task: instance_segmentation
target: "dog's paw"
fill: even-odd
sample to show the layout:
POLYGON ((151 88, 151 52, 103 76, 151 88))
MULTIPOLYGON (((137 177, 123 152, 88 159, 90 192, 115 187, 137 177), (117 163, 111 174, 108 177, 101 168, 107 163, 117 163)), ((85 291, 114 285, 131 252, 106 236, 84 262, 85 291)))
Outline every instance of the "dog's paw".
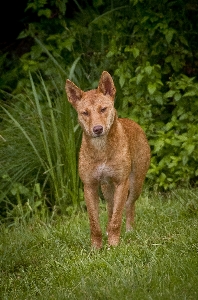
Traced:
POLYGON ((108 245, 111 246, 115 247, 118 246, 119 242, 119 236, 108 236, 108 245))

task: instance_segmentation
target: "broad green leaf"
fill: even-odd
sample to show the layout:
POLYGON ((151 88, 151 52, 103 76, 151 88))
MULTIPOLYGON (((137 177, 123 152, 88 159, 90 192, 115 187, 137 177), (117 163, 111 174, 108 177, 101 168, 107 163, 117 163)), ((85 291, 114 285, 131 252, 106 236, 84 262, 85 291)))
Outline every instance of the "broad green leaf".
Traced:
POLYGON ((171 43, 173 36, 175 32, 176 31, 172 29, 168 29, 170 30, 166 31, 165 37, 169 45, 171 43))
POLYGON ((18 187, 20 194, 27 195, 29 193, 29 189, 24 186, 20 184, 18 187))
POLYGON ((188 42, 187 41, 184 37, 185 36, 179 36, 179 41, 180 39, 181 43, 187 46, 188 46, 188 42))
POLYGON ((166 144, 171 144, 171 139, 167 138, 165 140, 166 144))
POLYGON ((182 161, 183 165, 186 165, 188 161, 189 157, 186 155, 185 154, 182 158, 182 161))
POLYGON ((165 58, 165 62, 171 62, 172 60, 172 56, 170 55, 165 58))
POLYGON ((177 137, 180 141, 184 142, 188 140, 188 137, 184 135, 177 135, 177 137))
POLYGON ((109 51, 106 55, 107 58, 109 58, 113 56, 114 56, 115 52, 111 51, 109 51))
POLYGON ((72 50, 73 43, 75 42, 75 39, 71 37, 67 39, 63 42, 65 43, 62 43, 63 46, 70 51, 72 50))
POLYGON ((156 83, 160 84, 159 85, 163 86, 163 85, 162 81, 158 79, 157 81, 156 79, 156 83))
POLYGON ((26 30, 24 30, 21 32, 20 33, 17 38, 17 39, 21 39, 25 38, 29 36, 29 32, 26 30))
POLYGON ((160 174, 159 181, 160 179, 160 184, 161 184, 165 181, 166 177, 166 176, 163 172, 160 174))
POLYGON ((149 16, 144 16, 142 20, 141 21, 142 24, 146 22, 149 18, 149 16))
POLYGON ((144 69, 147 74, 150 75, 152 73, 153 67, 151 66, 146 66, 148 67, 144 67, 146 68, 144 69))
POLYGON ((119 79, 120 86, 123 87, 123 86, 125 82, 125 77, 123 75, 125 74, 122 74, 119 79))
POLYGON ((127 52, 132 52, 132 49, 129 45, 125 47, 124 51, 127 52))
POLYGON ((138 74, 137 77, 136 81, 137 85, 142 81, 143 77, 143 75, 142 74, 138 74))
POLYGON ((174 94, 174 99, 175 101, 179 101, 181 98, 181 94, 177 92, 174 94))
POLYGON ((181 64, 180 57, 175 55, 171 61, 171 64, 174 70, 174 71, 179 72, 177 71, 181 70, 181 64))
POLYGON ((165 126, 166 131, 169 131, 174 125, 174 123, 172 122, 168 122, 165 126))
POLYGON ((185 97, 190 97, 194 96, 198 94, 197 91, 193 90, 192 90, 188 92, 187 92, 182 96, 185 97))
POLYGON ((164 145, 164 140, 160 140, 162 139, 158 140, 157 140, 154 145, 154 151, 155 153, 159 151, 164 145))
POLYGON ((52 17, 51 16, 51 12, 52 13, 50 9, 42 9, 38 11, 38 16, 42 16, 43 15, 47 17, 48 18, 52 17))
POLYGON ((135 70, 136 73, 140 71, 141 69, 141 67, 139 65, 135 70))
POLYGON ((137 58, 138 57, 140 52, 138 48, 134 47, 133 49, 132 47, 132 51, 134 58, 137 58))
POLYGON ((187 152, 189 156, 194 150, 195 148, 195 145, 193 144, 188 144, 190 145, 186 145, 188 146, 184 148, 188 151, 187 152))
POLYGON ((170 90, 166 93, 165 93, 164 97, 166 98, 170 98, 173 97, 174 93, 175 95, 175 91, 174 90, 170 90))
POLYGON ((185 120, 189 118, 189 113, 182 113, 184 114, 180 115, 179 120, 185 120))
POLYGON ((155 98, 156 102, 161 105, 163 105, 163 97, 160 95, 156 95, 155 98))
POLYGON ((149 83, 147 87, 150 95, 153 95, 156 90, 156 83, 149 83))

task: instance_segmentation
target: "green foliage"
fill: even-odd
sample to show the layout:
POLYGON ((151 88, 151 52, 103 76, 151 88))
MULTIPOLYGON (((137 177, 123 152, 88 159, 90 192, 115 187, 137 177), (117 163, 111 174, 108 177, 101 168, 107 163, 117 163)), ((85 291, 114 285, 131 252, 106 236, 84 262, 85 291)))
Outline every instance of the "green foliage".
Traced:
POLYGON ((69 0, 64 0, 60 1, 54 0, 46 1, 48 0, 29 0, 25 11, 30 10, 37 13, 38 17, 45 16, 43 17, 49 18, 53 17, 53 13, 60 15, 64 15, 66 11, 66 4, 68 1, 69 0))
POLYGON ((168 104, 172 106, 171 117, 166 124, 162 124, 161 128, 156 132, 150 142, 153 147, 153 154, 151 169, 149 175, 152 179, 156 174, 159 176, 156 181, 159 186, 163 186, 166 189, 175 187, 179 181, 179 183, 190 182, 194 184, 195 179, 198 175, 198 145, 197 141, 198 137, 197 128, 198 98, 198 84, 194 82, 194 78, 189 78, 184 75, 167 83, 171 89, 164 95, 165 102, 168 99, 172 101, 168 104))
POLYGON ((190 78, 184 75, 171 77, 166 83, 166 86, 162 83, 161 76, 162 71, 160 65, 155 65, 151 66, 149 62, 146 62, 145 66, 139 66, 134 70, 127 65, 123 65, 115 71, 115 75, 119 77, 119 82, 123 89, 123 101, 120 106, 119 111, 120 115, 126 117, 128 116, 141 124, 146 131, 151 146, 152 152, 151 166, 147 177, 151 179, 151 183, 156 188, 161 187, 166 190, 167 189, 175 188, 178 184, 197 183, 197 177, 198 173, 197 164, 198 154, 197 129, 196 121, 198 113, 198 84, 194 82, 195 78, 190 78), (166 93, 162 91, 169 89, 166 93))

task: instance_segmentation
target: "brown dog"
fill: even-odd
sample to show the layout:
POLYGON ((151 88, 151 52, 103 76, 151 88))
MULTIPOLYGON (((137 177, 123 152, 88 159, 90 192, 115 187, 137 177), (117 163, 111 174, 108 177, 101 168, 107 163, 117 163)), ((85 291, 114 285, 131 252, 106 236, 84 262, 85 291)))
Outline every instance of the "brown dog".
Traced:
POLYGON ((109 245, 117 246, 119 242, 120 232, 124 207, 126 204, 126 231, 131 230, 134 222, 135 203, 141 192, 143 184, 150 162, 150 149, 145 134, 139 125, 132 120, 118 118, 114 105, 114 99, 116 91, 113 81, 109 73, 104 71, 101 76, 99 84, 97 89, 84 92, 68 79, 66 82, 66 91, 69 101, 76 110, 78 114, 78 119, 83 131, 82 141, 79 158, 79 173, 84 185, 84 194, 90 221, 91 237, 92 246, 98 248, 102 248, 102 234, 99 222, 99 203, 98 188, 100 184, 104 196, 107 201, 108 215, 108 224, 107 228, 108 240, 109 245))

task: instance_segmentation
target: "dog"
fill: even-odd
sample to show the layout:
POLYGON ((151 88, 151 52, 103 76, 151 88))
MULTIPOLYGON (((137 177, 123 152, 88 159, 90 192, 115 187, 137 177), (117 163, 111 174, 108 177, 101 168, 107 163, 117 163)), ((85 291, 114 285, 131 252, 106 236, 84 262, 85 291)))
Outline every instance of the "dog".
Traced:
POLYGON ((99 222, 99 198, 98 191, 100 186, 105 199, 107 203, 108 221, 107 228, 108 242, 109 246, 117 246, 119 243, 123 210, 126 209, 126 230, 129 231, 134 227, 135 202, 141 193, 143 184, 150 162, 150 148, 145 134, 141 127, 135 122, 129 119, 122 118, 118 118, 114 103, 116 91, 112 77, 107 71, 103 71, 99 83, 98 88, 84 92, 68 79, 65 87, 68 100, 77 112, 79 123, 83 131, 82 142, 79 155, 79 174, 84 186, 84 196, 87 208, 90 223, 91 245, 95 248, 102 248, 102 234, 99 222))

